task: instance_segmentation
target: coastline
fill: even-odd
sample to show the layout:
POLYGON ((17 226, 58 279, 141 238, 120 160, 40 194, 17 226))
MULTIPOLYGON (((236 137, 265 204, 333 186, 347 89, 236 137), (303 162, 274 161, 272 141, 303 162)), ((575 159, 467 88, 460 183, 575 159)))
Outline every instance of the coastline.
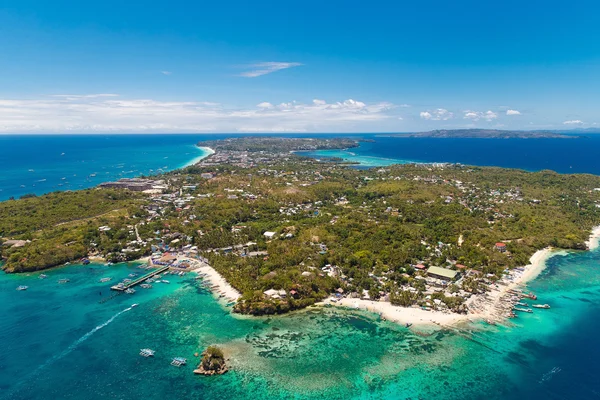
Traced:
POLYGON ((503 307, 505 301, 510 295, 509 291, 518 290, 539 276, 547 266, 546 261, 550 258, 565 251, 548 247, 537 251, 530 257, 530 263, 522 268, 522 270, 513 270, 507 277, 500 280, 494 285, 490 286, 491 290, 482 295, 477 295, 470 298, 466 303, 469 308, 469 314, 475 319, 482 319, 494 322, 502 322, 506 320, 506 307, 503 307))
POLYGON ((202 160, 214 154, 215 150, 209 147, 198 146, 194 145, 195 149, 199 149, 204 153, 200 156, 199 156, 188 162, 178 169, 186 168, 187 167, 192 166, 198 163, 202 160))
MULTIPOLYGON (((557 250, 547 247, 533 254, 528 265, 523 267, 523 271, 512 271, 508 278, 499 281, 493 286, 491 291, 484 294, 472 296, 466 303, 469 307, 469 313, 465 314, 437 311, 429 311, 416 307, 407 307, 395 306, 388 302, 359 299, 343 298, 333 303, 330 297, 319 304, 324 305, 329 304, 333 306, 344 307, 363 310, 379 314, 387 320, 404 325, 408 324, 418 326, 428 325, 449 326, 465 322, 474 322, 482 320, 487 320, 499 322, 507 319, 502 314, 501 303, 509 291, 523 286, 528 282, 536 278, 546 267, 546 261, 554 255, 560 254, 564 250, 557 250)), ((600 228, 598 232, 600 239, 600 228)))
POLYGON ((433 311, 429 311, 416 307, 407 307, 395 306, 388 302, 349 298, 343 298, 334 303, 329 299, 317 304, 324 305, 329 304, 333 306, 362 310, 379 314, 387 320, 403 325, 409 324, 417 326, 432 325, 444 326, 451 325, 472 320, 468 314, 460 314, 449 312, 433 311))
POLYGON ((217 297, 222 297, 230 301, 237 301, 241 297, 241 293, 238 291, 225 280, 225 278, 209 265, 205 263, 202 263, 201 266, 190 271, 194 272, 200 276, 203 276, 204 280, 209 283, 214 287, 213 293, 220 295, 217 297))
POLYGON ((600 225, 595 227, 594 227, 590 236, 586 242, 585 242, 587 246, 589 251, 597 249, 600 245, 600 225))

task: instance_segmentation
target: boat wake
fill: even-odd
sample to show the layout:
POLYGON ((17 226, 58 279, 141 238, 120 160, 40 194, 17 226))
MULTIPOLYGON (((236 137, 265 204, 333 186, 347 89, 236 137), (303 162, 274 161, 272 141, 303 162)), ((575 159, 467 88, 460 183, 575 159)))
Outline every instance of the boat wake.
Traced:
POLYGON ((544 374, 539 382, 541 384, 548 381, 552 379, 554 374, 556 374, 562 371, 561 368, 557 367, 555 367, 547 373, 544 374))
POLYGON ((125 309, 117 313, 105 322, 97 326, 85 334, 74 342, 66 349, 60 353, 54 356, 49 359, 35 370, 27 377, 20 382, 14 387, 13 392, 17 390, 23 383, 28 382, 45 368, 57 361, 63 358, 69 354, 89 338, 95 333, 108 325, 112 322, 118 317, 122 314, 131 310, 134 306, 125 309))

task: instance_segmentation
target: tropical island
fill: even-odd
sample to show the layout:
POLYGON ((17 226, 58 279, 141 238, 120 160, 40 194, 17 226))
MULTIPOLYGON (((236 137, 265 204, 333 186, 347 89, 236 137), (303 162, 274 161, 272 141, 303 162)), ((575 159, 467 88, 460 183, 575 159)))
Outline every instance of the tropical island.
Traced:
POLYGON ((552 131, 534 131, 512 130, 482 129, 444 129, 425 132, 409 133, 403 133, 388 135, 384 136, 396 137, 419 138, 459 138, 480 139, 484 138, 489 139, 546 139, 550 138, 555 139, 572 139, 582 137, 575 135, 569 135, 552 131))
POLYGON ((209 346, 202 354, 202 358, 200 363, 194 373, 202 375, 220 375, 226 373, 228 369, 225 362, 225 357, 222 350, 216 346, 209 346))
MULTIPOLYGON (((279 142, 275 137, 199 143, 214 148, 215 153, 194 166, 157 176, 113 182, 94 189, 51 194, 0 203, 0 219, 1 254, 6 272, 30 272, 91 258, 115 262, 149 257, 150 264, 165 265, 191 259, 185 267, 209 277, 235 301, 234 312, 256 315, 278 314, 321 303, 367 308, 373 311, 409 310, 423 320, 423 315, 461 317, 476 316, 496 319, 513 316, 507 298, 518 293, 516 285, 532 272, 525 269, 533 255, 546 248, 584 250, 591 230, 600 224, 600 177, 585 174, 563 175, 551 171, 529 172, 509 169, 442 164, 406 164, 360 171, 336 162, 321 162, 290 153, 308 146, 304 140, 296 142, 286 138, 266 151, 266 143, 279 142)), ((351 146, 352 142, 311 139, 311 146, 351 146)))

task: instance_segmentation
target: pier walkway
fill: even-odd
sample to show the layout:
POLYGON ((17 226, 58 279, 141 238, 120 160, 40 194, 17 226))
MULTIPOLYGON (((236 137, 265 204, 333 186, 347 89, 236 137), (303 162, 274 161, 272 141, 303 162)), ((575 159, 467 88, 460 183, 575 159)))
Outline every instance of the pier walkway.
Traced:
POLYGON ((163 266, 140 277, 126 284, 121 285, 117 284, 118 285, 111 286, 111 290, 124 291, 143 282, 147 279, 164 272, 169 270, 170 266, 163 266))

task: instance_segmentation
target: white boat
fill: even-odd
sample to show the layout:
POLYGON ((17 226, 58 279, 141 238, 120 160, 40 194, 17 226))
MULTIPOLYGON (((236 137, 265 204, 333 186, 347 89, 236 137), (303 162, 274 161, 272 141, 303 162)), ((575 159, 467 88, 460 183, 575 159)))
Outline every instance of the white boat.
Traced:
POLYGON ((140 350, 140 355, 144 357, 149 357, 154 356, 155 352, 154 350, 147 348, 145 348, 140 350))
POLYGON ((136 293, 135 292, 135 290, 131 288, 129 288, 125 290, 125 293, 132 294, 136 293))
POLYGON ((58 282, 60 284, 64 284, 70 282, 70 280, 65 278, 61 279, 59 279, 58 282))
POLYGON ((22 291, 27 290, 28 288, 28 286, 22 285, 16 288, 18 289, 15 290, 22 291))
POLYGON ((171 365, 179 367, 185 365, 186 365, 187 361, 185 358, 181 357, 176 357, 172 359, 171 365))
POLYGON ((168 284, 170 283, 170 281, 163 279, 162 282, 168 284))
POLYGON ((550 305, 546 304, 541 305, 539 304, 535 304, 531 306, 535 308, 545 309, 549 309, 551 308, 550 305))
POLYGON ((42 273, 39 277, 39 279, 46 279, 47 277, 47 275, 43 274, 42 273))
POLYGON ((131 305, 131 308, 137 307, 139 304, 137 303, 135 303, 131 305))
POLYGON ((101 278, 99 281, 102 283, 111 281, 113 279, 110 277, 104 277, 106 278, 101 278))

